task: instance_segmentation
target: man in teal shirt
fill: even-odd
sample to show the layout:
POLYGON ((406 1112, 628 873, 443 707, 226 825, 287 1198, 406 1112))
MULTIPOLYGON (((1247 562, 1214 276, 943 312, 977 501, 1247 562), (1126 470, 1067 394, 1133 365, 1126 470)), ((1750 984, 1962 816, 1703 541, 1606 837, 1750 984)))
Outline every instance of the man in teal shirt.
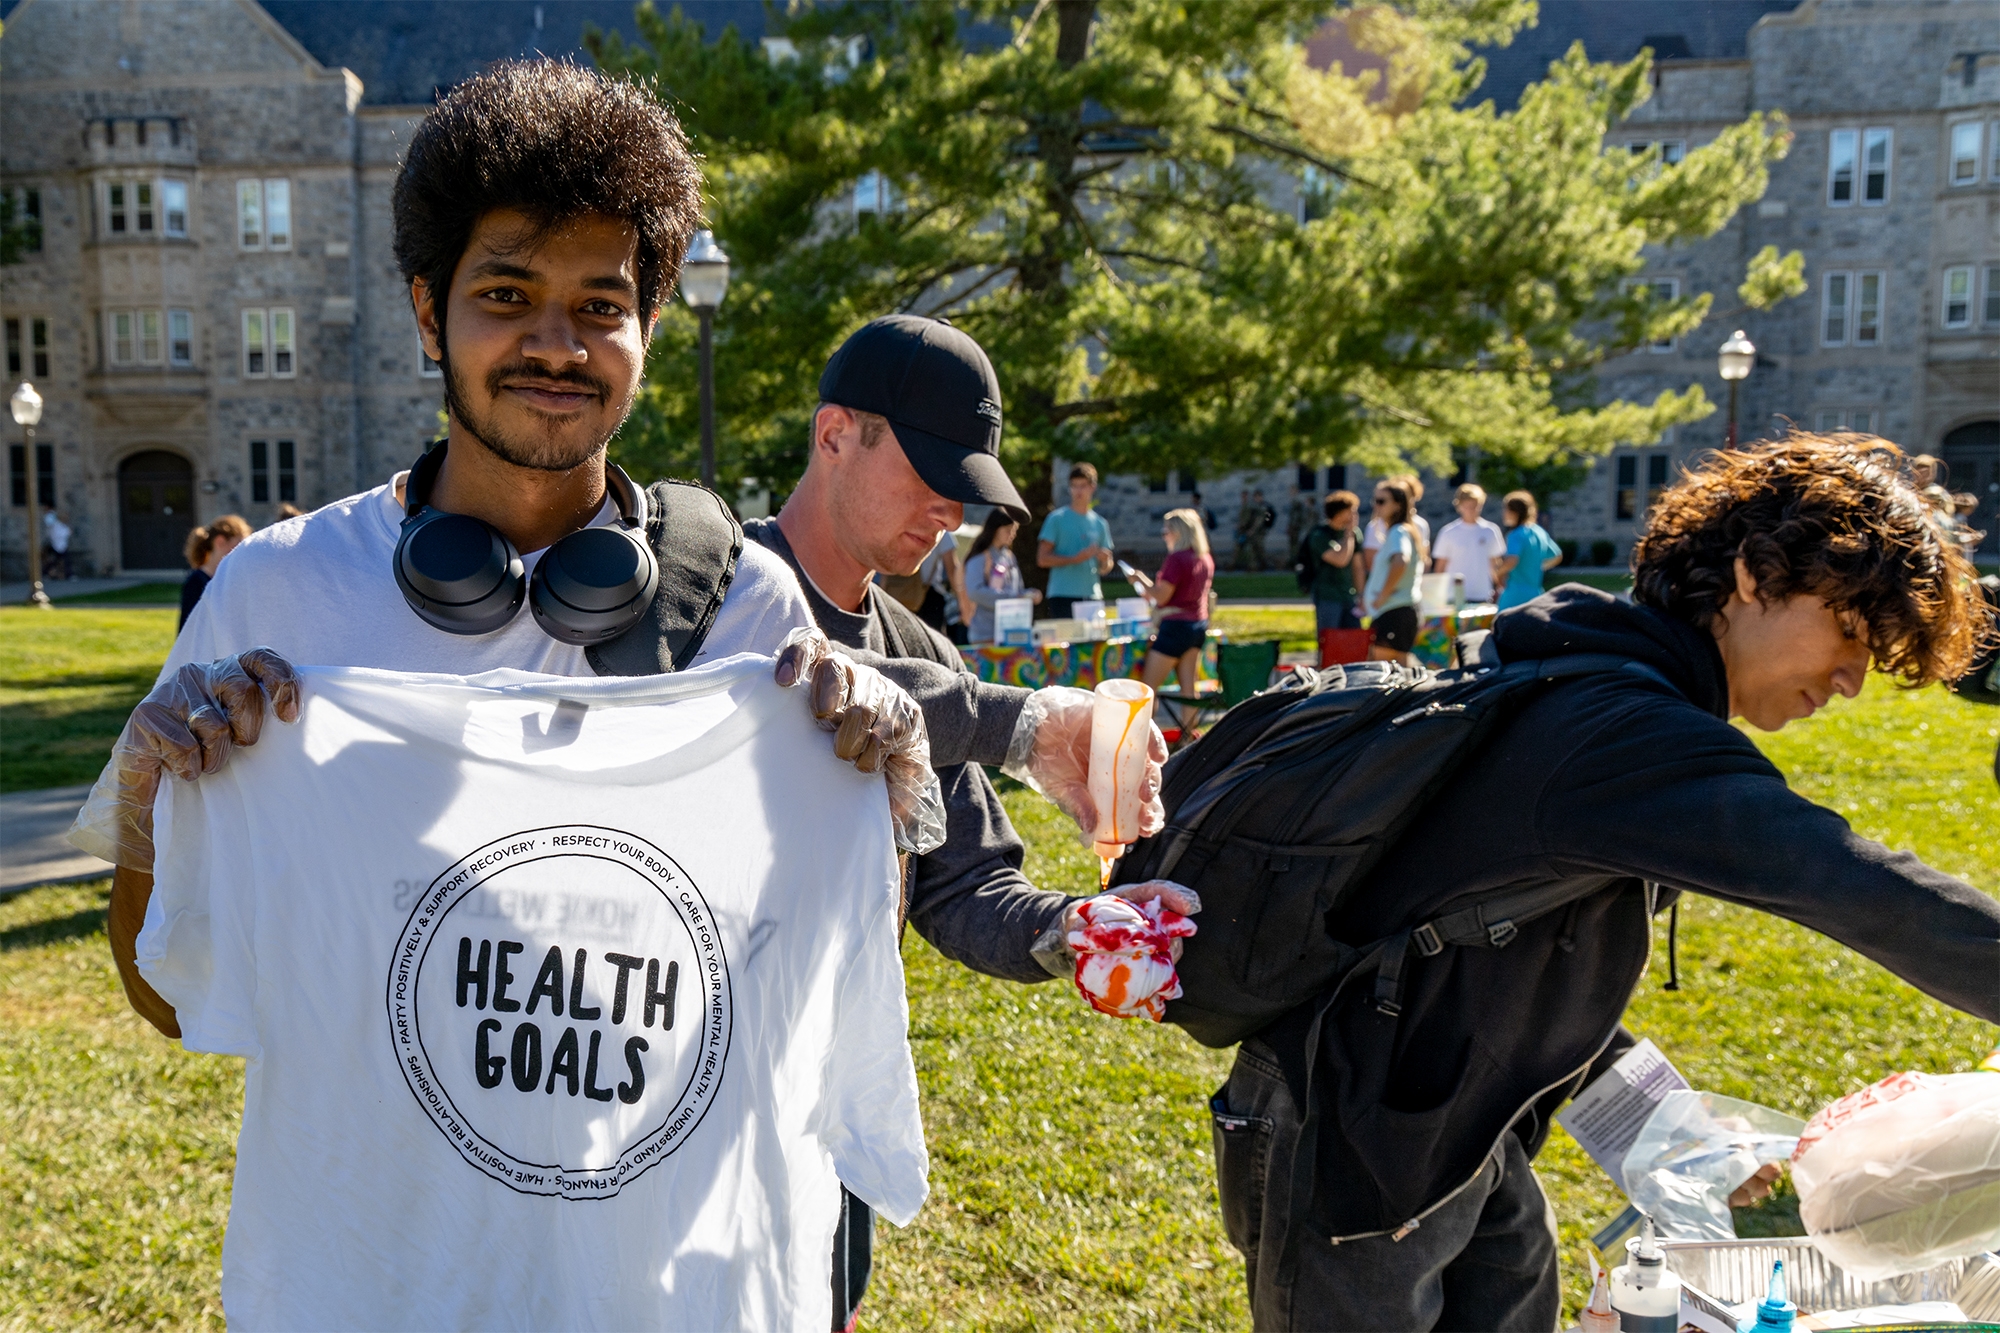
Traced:
POLYGON ((1089 462, 1074 464, 1069 475, 1070 505, 1049 513, 1039 533, 1037 565, 1050 571, 1045 599, 1041 604, 1045 618, 1069 618, 1076 600, 1102 600, 1099 575, 1112 569, 1113 543, 1108 523, 1091 508, 1098 481, 1096 470, 1089 462))
POLYGON ((1524 490, 1506 495, 1503 506, 1506 529, 1506 554, 1494 561, 1496 577, 1506 580, 1498 598, 1498 609, 1506 610, 1542 595, 1544 572, 1562 562, 1562 550, 1537 521, 1537 506, 1532 494, 1524 490))

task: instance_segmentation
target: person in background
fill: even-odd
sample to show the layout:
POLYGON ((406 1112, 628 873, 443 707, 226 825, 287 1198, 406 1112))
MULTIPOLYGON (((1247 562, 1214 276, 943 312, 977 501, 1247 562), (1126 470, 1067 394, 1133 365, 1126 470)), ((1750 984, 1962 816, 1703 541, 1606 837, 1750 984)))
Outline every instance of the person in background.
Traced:
POLYGON ((1155 579, 1140 589, 1143 595, 1163 614, 1142 667, 1143 682, 1156 689, 1171 671, 1177 671, 1181 698, 1188 701, 1195 697, 1197 664, 1206 640, 1210 593, 1215 570, 1208 537, 1198 512, 1190 508, 1170 510, 1163 518, 1162 535, 1169 553, 1155 579))
POLYGON ((1506 523, 1505 554, 1494 563, 1495 578, 1503 582, 1497 606, 1504 611, 1542 595, 1544 573, 1559 564, 1563 558, 1561 549, 1537 521, 1538 511, 1534 495, 1524 490, 1510 493, 1503 499, 1503 515, 1506 523))
POLYGON ((962 566, 954 532, 948 530, 941 533, 936 544, 920 566, 916 576, 923 584, 923 599, 914 609, 923 621, 946 635, 955 644, 963 644, 967 638, 961 608, 966 604, 962 589, 962 566))
POLYGON ((1433 572, 1461 574, 1463 578, 1465 601, 1488 603, 1494 599, 1493 563, 1506 554, 1506 538, 1500 527, 1481 516, 1487 493, 1476 484, 1468 483, 1459 487, 1454 496, 1454 504, 1460 516, 1440 530, 1433 547, 1433 572))
POLYGON ((1930 520, 1942 538, 1952 541, 1958 540, 1958 525, 1956 517, 1956 504, 1949 492, 1942 485, 1932 484, 1921 489, 1920 496, 1930 520))
POLYGON ((1364 614, 1372 618, 1371 628, 1375 637, 1370 658, 1414 664, 1413 649, 1418 627, 1416 596, 1419 574, 1428 562, 1427 543, 1412 520, 1415 500, 1401 478, 1380 484, 1374 496, 1375 517, 1385 524, 1384 537, 1371 566, 1363 598, 1364 614))
POLYGON ((1025 597, 1039 604, 1043 595, 1040 589, 1024 589, 1023 575, 1012 549, 1020 524, 1006 509, 996 506, 991 510, 973 543, 962 572, 962 587, 970 614, 966 621, 969 644, 993 643, 997 636, 995 630, 995 608, 998 600, 1025 597))
POLYGON ((1317 634, 1330 629, 1359 629, 1359 616, 1355 606, 1357 596, 1358 548, 1356 529, 1359 517, 1359 499, 1354 493, 1342 490, 1329 494, 1323 504, 1324 521, 1307 534, 1306 541, 1315 574, 1312 590, 1317 634))
POLYGON ((219 518, 210 524, 194 528, 187 538, 184 553, 191 570, 182 587, 177 631, 186 624, 224 557, 253 532, 245 518, 233 514, 219 518))
POLYGON ((1301 492, 1294 486, 1292 499, 1288 507, 1286 517, 1286 553, 1297 552, 1304 537, 1315 527, 1313 497, 1310 492, 1301 492))
MULTIPOLYGON (((1364 587, 1371 574, 1377 553, 1382 546, 1388 526, 1381 516, 1382 510, 1378 505, 1363 529, 1361 543, 1361 568, 1358 578, 1364 587)), ((1428 549, 1431 538, 1430 528, 1426 520, 1414 508, 1421 500, 1423 489, 1420 479, 1413 472, 1387 477, 1377 484, 1377 495, 1382 486, 1392 484, 1401 488, 1411 496, 1412 524, 1428 549)))
POLYGON ((1204 531, 1212 533, 1216 530, 1216 520, 1212 511, 1206 506, 1201 492, 1196 490, 1191 493, 1191 506, 1200 516, 1204 526, 1204 531))
POLYGON ((1277 523, 1277 512, 1268 502, 1260 489, 1253 489, 1250 498, 1251 520, 1249 554, 1254 572, 1265 572, 1270 564, 1266 547, 1268 536, 1277 523))
POLYGON ((1971 521, 1979 506, 1979 497, 1970 491, 1952 494, 1955 513, 1955 521, 1960 542, 1970 551, 1983 539, 1984 533, 1973 529, 1971 521))
POLYGON ((69 549, 73 531, 55 510, 49 510, 43 515, 44 539, 44 577, 68 580, 73 577, 70 566, 69 549))
POLYGON ((1943 470, 1937 458, 1926 454, 1915 455, 1910 461, 1909 474, 1911 485, 1921 494, 1940 481, 1940 475, 1943 470))
POLYGON ((275 509, 276 517, 275 522, 281 522, 292 518, 303 517, 304 511, 298 506, 290 502, 280 502, 275 509))
POLYGON ((1048 514, 1038 535, 1037 565, 1050 571, 1044 606, 1050 618, 1069 618, 1075 601, 1103 599, 1099 576, 1112 568, 1114 546, 1108 524, 1092 507, 1099 476, 1090 463, 1078 463, 1071 468, 1068 481, 1071 504, 1048 514))

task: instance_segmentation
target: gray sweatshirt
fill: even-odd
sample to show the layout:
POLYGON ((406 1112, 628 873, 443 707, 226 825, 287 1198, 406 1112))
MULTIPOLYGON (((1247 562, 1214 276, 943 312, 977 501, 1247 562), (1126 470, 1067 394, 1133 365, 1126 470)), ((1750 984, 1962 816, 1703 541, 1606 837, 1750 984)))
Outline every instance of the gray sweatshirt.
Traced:
POLYGON ((1003 762, 1028 690, 982 683, 964 665, 955 647, 877 587, 870 586, 863 612, 848 612, 829 601, 801 568, 774 517, 744 523, 745 535, 781 556, 795 571, 820 629, 859 661, 880 671, 914 696, 922 709, 945 802, 947 837, 943 847, 913 860, 907 916, 922 936, 947 956, 987 975, 1027 983, 1051 979, 1029 953, 1034 940, 1064 911, 1071 897, 1035 888, 1021 871, 1025 850, 981 764, 1003 762))

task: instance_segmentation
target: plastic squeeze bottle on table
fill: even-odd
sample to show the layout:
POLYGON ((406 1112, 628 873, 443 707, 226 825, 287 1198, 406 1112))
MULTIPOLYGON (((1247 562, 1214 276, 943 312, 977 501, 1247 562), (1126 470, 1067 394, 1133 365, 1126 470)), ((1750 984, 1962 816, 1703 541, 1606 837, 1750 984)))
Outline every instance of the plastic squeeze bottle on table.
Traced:
POLYGON ((1589 1255, 1593 1278, 1593 1286, 1587 1305, 1578 1313, 1577 1333, 1620 1333, 1620 1319, 1611 1304, 1608 1273, 1599 1262, 1594 1252, 1589 1255))
POLYGON ((1140 790, 1146 772, 1154 694, 1151 688, 1136 680, 1114 679, 1096 685, 1087 785, 1098 816, 1092 839, 1101 865, 1101 888, 1108 885, 1112 864, 1139 836, 1140 790))
POLYGON ((1789 1300, 1783 1262, 1778 1260, 1774 1265, 1766 1298, 1758 1304, 1756 1318, 1738 1324, 1739 1333, 1791 1333, 1797 1313, 1797 1306, 1789 1300))
POLYGON ((1665 1267, 1664 1254, 1656 1238, 1653 1219, 1649 1216, 1643 1220, 1641 1234, 1625 1242, 1629 1259, 1612 1272, 1611 1306, 1618 1315, 1621 1333, 1676 1333, 1680 1325, 1680 1278, 1665 1267))

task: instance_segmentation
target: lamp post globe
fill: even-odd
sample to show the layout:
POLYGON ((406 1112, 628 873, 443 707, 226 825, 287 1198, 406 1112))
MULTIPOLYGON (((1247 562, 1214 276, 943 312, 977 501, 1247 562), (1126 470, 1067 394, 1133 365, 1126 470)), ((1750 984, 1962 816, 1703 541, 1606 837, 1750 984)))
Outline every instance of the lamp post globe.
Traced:
POLYGON ((23 380, 10 395, 10 409, 14 422, 23 428, 25 438, 24 469, 26 484, 27 551, 29 592, 27 603, 49 610, 51 605, 43 586, 41 575, 41 520, 38 511, 40 470, 35 443, 35 429, 42 417, 44 401, 31 383, 23 380))
POLYGON ((726 294, 730 274, 728 257, 716 244, 710 230, 696 231, 682 265, 680 292, 699 320, 701 453, 700 480, 711 489, 716 485, 716 467, 713 387, 713 316, 726 294))
POLYGON ((1726 447, 1735 448, 1737 443, 1737 409, 1739 384, 1749 375, 1755 363, 1756 349, 1742 330, 1736 330, 1718 349, 1718 374, 1729 385, 1729 404, 1726 447))

